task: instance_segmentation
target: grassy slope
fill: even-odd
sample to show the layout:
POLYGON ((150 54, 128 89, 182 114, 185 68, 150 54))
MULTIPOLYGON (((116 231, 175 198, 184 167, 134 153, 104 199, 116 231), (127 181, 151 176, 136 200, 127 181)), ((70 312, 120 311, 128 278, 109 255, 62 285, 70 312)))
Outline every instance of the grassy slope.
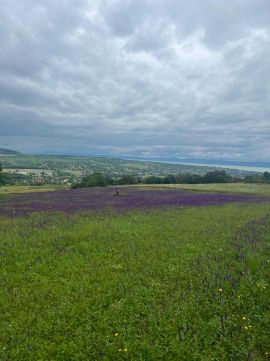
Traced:
POLYGON ((138 211, 122 214, 98 214, 94 216, 67 216, 48 214, 10 220, 0 219, 1 238, 0 243, 1 270, 0 305, 0 360, 158 360, 265 360, 270 344, 269 327, 269 257, 269 218, 260 219, 270 212, 270 205, 254 205, 230 205, 215 207, 138 211), (247 223, 253 219, 261 221, 247 223))
MULTIPOLYGON (((229 183, 227 184, 175 184, 153 185, 140 185, 140 187, 153 188, 173 188, 187 190, 214 192, 244 193, 245 194, 270 195, 270 184, 257 184, 235 183, 229 183)), ((4 186, 0 187, 0 194, 10 194, 30 192, 50 191, 54 191, 62 189, 65 189, 65 186, 57 185, 45 185, 41 186, 4 186)), ((138 185, 134 186, 137 187, 138 185)))
POLYGON ((178 184, 156 185, 142 185, 145 187, 151 187, 174 188, 186 190, 202 191, 213 192, 219 192, 240 193, 249 194, 266 195, 270 195, 270 184, 259 184, 237 183, 227 183, 223 184, 178 184))
POLYGON ((45 185, 41 186, 4 186, 0 187, 0 195, 11 194, 23 193, 36 192, 56 191, 58 190, 65 189, 65 186, 53 185, 45 185))

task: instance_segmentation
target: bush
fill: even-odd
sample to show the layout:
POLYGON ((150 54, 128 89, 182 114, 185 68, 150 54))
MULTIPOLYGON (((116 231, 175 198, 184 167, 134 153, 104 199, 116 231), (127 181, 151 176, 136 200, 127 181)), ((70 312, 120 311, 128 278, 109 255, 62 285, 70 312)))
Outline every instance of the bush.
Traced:
POLYGON ((84 177, 80 183, 76 183, 76 184, 72 186, 73 189, 78 188, 99 187, 104 187, 109 185, 113 185, 114 183, 113 179, 100 173, 97 172, 90 175, 84 177))
POLYGON ((2 166, 0 163, 0 186, 4 185, 5 183, 6 185, 6 178, 3 172, 2 166))

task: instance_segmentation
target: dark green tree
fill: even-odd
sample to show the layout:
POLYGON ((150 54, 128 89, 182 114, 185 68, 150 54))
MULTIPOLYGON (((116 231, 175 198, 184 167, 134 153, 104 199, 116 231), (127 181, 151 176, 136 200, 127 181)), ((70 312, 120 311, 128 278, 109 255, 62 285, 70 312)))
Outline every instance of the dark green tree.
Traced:
POLYGON ((130 174, 126 174, 121 177, 117 183, 121 185, 126 185, 137 184, 138 182, 138 178, 133 175, 130 174))
POLYGON ((208 172, 203 176, 202 183, 227 183, 232 181, 232 177, 225 172, 227 171, 221 170, 214 170, 216 171, 212 171, 208 172))
POLYGON ((264 182, 270 183, 270 172, 267 172, 267 171, 263 173, 263 178, 264 182))
POLYGON ((163 178, 158 176, 156 176, 152 175, 154 176, 149 176, 145 178, 144 178, 143 182, 146 184, 159 184, 163 183, 163 178))
POLYGON ((4 185, 6 183, 5 180, 5 176, 3 172, 3 169, 1 163, 0 164, 0 186, 4 185))
POLYGON ((113 179, 98 172, 96 172, 92 174, 84 177, 80 183, 76 183, 72 188, 79 188, 98 187, 103 187, 114 184, 113 179))

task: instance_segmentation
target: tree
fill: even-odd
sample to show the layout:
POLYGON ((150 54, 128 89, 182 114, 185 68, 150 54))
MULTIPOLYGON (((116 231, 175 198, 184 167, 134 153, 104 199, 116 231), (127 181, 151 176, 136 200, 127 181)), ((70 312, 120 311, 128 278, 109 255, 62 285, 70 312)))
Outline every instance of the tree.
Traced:
POLYGON ((126 174, 121 177, 117 183, 121 185, 127 185, 136 184, 138 183, 138 179, 133 175, 129 174, 126 174))
POLYGON ((0 164, 0 186, 4 185, 5 183, 5 176, 3 172, 3 169, 1 163, 0 164))
POLYGON ((203 183, 227 183, 232 181, 232 177, 229 175, 223 170, 214 170, 216 171, 211 171, 206 173, 203 177, 203 183))
POLYGON ((149 176, 143 179, 143 183, 148 184, 161 184, 163 182, 163 178, 158 176, 156 176, 152 175, 154 176, 149 176))
POLYGON ((98 187, 103 187, 114 184, 113 183, 113 179, 98 172, 96 172, 92 174, 84 177, 81 182, 74 185, 73 186, 72 188, 79 188, 98 187))
POLYGON ((263 180, 268 183, 270 182, 270 173, 266 171, 266 172, 263 173, 263 180))

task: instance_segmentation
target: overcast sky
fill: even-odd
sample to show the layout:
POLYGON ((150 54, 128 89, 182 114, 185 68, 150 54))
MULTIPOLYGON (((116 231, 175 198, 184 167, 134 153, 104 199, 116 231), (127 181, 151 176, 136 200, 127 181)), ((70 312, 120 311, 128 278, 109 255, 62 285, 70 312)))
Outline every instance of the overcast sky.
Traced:
POLYGON ((1 0, 0 13, 0 146, 27 152, 78 153, 120 155, 162 156, 243 160, 270 160, 270 0, 89 0, 1 0))

